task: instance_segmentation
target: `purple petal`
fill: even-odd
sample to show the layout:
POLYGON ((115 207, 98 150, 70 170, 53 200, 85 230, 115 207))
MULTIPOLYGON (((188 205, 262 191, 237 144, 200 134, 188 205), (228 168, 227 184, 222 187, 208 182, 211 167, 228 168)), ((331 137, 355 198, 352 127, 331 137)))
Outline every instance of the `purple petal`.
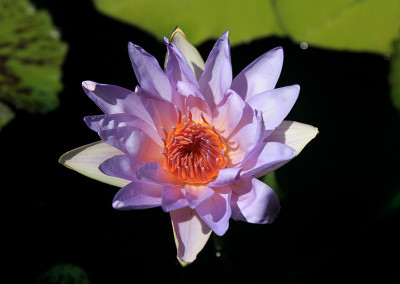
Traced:
POLYGON ((193 72, 185 58, 178 48, 166 38, 163 38, 167 46, 167 50, 166 73, 172 86, 172 95, 171 102, 183 110, 187 110, 187 106, 185 104, 185 97, 181 95, 178 91, 176 87, 179 81, 187 82, 199 88, 197 81, 193 72))
POLYGON ((230 46, 228 38, 228 32, 225 32, 218 40, 215 44, 206 61, 204 71, 199 80, 200 88, 203 94, 211 108, 212 109, 222 100, 225 93, 230 86, 232 82, 232 70, 230 52, 230 46))
POLYGON ((277 47, 263 54, 255 60, 238 74, 233 80, 231 88, 234 90, 246 101, 255 95, 266 91, 274 89, 279 77, 282 68, 283 60, 283 50, 281 47, 277 47))
POLYGON ((153 139, 140 129, 135 127, 127 127, 121 127, 108 130, 104 130, 99 132, 101 139, 108 144, 117 148, 123 152, 129 155, 133 158, 141 162, 145 162, 162 161, 162 155, 159 153, 162 149, 161 145, 157 144, 153 139))
POLYGON ((254 142, 254 138, 257 131, 257 123, 251 123, 246 125, 236 132, 230 139, 229 152, 230 164, 232 164, 228 166, 232 167, 236 166, 243 161, 243 159, 247 151, 251 146, 254 142))
POLYGON ((262 111, 265 127, 266 129, 271 130, 280 125, 283 120, 291 110, 298 97, 300 89, 300 85, 294 85, 271 90, 263 93, 258 94, 247 100, 247 103, 254 109, 260 110, 262 111))
POLYGON ((134 92, 130 90, 117 86, 104 84, 100 84, 92 81, 85 81, 81 83, 85 92, 88 96, 104 113, 111 114, 118 113, 122 113, 126 112, 126 107, 128 104, 127 102, 131 100, 134 96, 134 92))
POLYGON ((231 216, 231 212, 230 201, 232 193, 230 187, 223 187, 216 189, 215 194, 209 199, 197 206, 196 210, 199 215, 203 220, 217 235, 222 236, 227 230, 229 226, 229 220, 231 216))
POLYGON ((174 106, 169 102, 159 97, 152 95, 150 95, 140 87, 137 88, 135 92, 117 86, 100 84, 90 81, 84 81, 82 84, 87 95, 107 114, 129 114, 141 119, 159 131, 161 126, 168 126, 172 127, 176 122, 177 118, 174 106))
POLYGON ((174 176, 167 171, 162 167, 160 165, 158 162, 150 162, 144 164, 137 170, 136 175, 140 180, 153 182, 156 183, 163 185, 176 185, 180 184, 179 180, 174 176))
POLYGON ((197 207, 200 204, 211 197, 214 193, 214 190, 207 186, 197 185, 192 185, 186 184, 181 190, 183 194, 188 202, 189 205, 192 209, 197 207))
POLYGON ((113 208, 118 209, 127 210, 144 209, 156 207, 161 205, 161 194, 162 186, 156 185, 144 184, 136 181, 129 184, 118 191, 114 198, 113 203, 113 208))
POLYGON ((279 212, 280 208, 279 200, 276 194, 269 186, 257 179, 254 178, 242 179, 236 184, 231 185, 232 193, 231 203, 232 209, 232 219, 239 220, 251 223, 264 224, 273 222, 279 212))
POLYGON ((184 56, 186 61, 189 63, 190 67, 198 80, 199 76, 200 77, 204 69, 204 61, 201 56, 197 49, 189 42, 182 30, 177 26, 172 33, 171 38, 171 42, 175 44, 180 51, 184 56))
POLYGON ((167 56, 166 69, 166 73, 172 86, 176 85, 178 81, 183 81, 188 82, 198 87, 198 84, 194 74, 187 61, 179 49, 173 43, 168 41, 168 39, 164 38, 167 48, 168 53, 167 56))
POLYGON ((232 90, 228 90, 224 98, 216 107, 213 114, 213 120, 212 122, 215 127, 220 130, 223 137, 229 137, 236 128, 238 124, 242 118, 243 114, 246 104, 243 100, 237 93, 232 90))
POLYGON ((151 118, 151 120, 159 134, 162 138, 164 136, 164 132, 163 132, 161 127, 167 130, 170 130, 176 124, 177 120, 177 113, 175 107, 171 102, 166 100, 162 98, 157 98, 148 94, 143 88, 137 87, 137 95, 141 98, 141 102, 146 108, 147 113, 151 118))
POLYGON ((255 154, 259 151, 263 145, 263 140, 265 131, 264 127, 264 123, 260 112, 256 112, 256 122, 254 122, 245 126, 232 136, 229 142, 234 142, 234 144, 230 145, 229 158, 230 156, 232 166, 236 166, 240 163, 244 163, 248 159, 252 159, 255 154))
POLYGON ((141 87, 145 90, 151 94, 159 96, 169 101, 171 100, 171 85, 166 75, 160 67, 156 59, 142 48, 129 42, 128 46, 129 54, 136 77, 141 87))
POLYGON ((188 207, 184 207, 184 208, 170 212, 171 219, 173 226, 175 240, 177 248, 177 257, 179 261, 185 265, 189 264, 195 260, 197 255, 203 248, 208 240, 211 233, 211 230, 198 215, 195 210, 191 209, 188 207))
POLYGON ((118 114, 108 114, 104 115, 88 116, 83 119, 89 128, 97 132, 100 132, 106 130, 110 130, 114 128, 122 127, 127 126, 139 128, 152 138, 156 143, 161 145, 161 141, 160 137, 155 128, 153 124, 149 124, 140 118, 136 116, 126 113, 122 113, 118 114))
POLYGON ((239 179, 242 168, 227 168, 220 170, 217 179, 207 185, 209 187, 222 187, 230 184, 237 181, 239 179))
POLYGON ((296 151, 288 146, 284 144, 276 142, 269 142, 264 145, 261 151, 257 156, 252 159, 247 160, 243 166, 244 170, 241 176, 242 178, 255 175, 260 176, 264 175, 273 170, 277 168, 278 165, 288 162, 291 159, 295 157, 296 151))
POLYGON ((132 181, 137 180, 135 173, 140 167, 142 163, 126 155, 119 155, 111 158, 105 161, 101 164, 99 168, 104 174, 132 181))
POLYGON ((193 121, 201 121, 201 117, 200 112, 203 112, 204 116, 209 120, 211 112, 207 102, 201 93, 199 88, 191 83, 182 81, 178 81, 177 86, 177 90, 182 96, 184 98, 180 107, 184 111, 188 106, 193 116, 193 121))
POLYGON ((171 187, 173 186, 165 186, 162 191, 162 209, 166 212, 168 212, 180 209, 184 207, 187 207, 189 204, 185 197, 182 193, 181 191, 181 187, 179 186, 171 187))

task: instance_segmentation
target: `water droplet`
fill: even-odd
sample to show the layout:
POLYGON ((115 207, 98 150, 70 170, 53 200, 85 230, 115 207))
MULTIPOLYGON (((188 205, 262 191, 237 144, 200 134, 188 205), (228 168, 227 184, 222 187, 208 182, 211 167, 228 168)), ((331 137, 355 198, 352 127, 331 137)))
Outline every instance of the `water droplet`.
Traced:
POLYGON ((308 43, 306 42, 301 42, 300 44, 300 48, 304 50, 308 49, 308 43))

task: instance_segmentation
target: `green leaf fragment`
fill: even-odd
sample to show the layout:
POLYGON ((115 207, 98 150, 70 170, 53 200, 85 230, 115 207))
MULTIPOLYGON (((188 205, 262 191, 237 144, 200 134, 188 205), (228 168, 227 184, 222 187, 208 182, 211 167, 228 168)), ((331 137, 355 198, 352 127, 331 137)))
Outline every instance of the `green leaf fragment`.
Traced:
POLYGON ((227 30, 233 31, 230 35, 230 40, 233 45, 276 34, 281 34, 282 32, 276 22, 271 1, 260 0, 246 1, 239 0, 221 1, 210 0, 194 1, 165 0, 161 1, 157 0, 121 0, 117 1, 109 0, 95 0, 94 3, 98 10, 109 16, 137 26, 149 32, 160 40, 165 36, 169 37, 173 28, 178 25, 185 33, 192 44, 197 45, 207 40, 218 38, 221 34, 227 30))
POLYGON ((14 112, 6 105, 0 102, 0 130, 11 121, 14 117, 14 112))
POLYGON ((67 51, 67 47, 66 43, 61 42, 59 32, 53 25, 49 14, 45 11, 37 11, 29 1, 25 0, 0 0, 0 98, 17 107, 28 111, 32 113, 45 113, 54 109, 59 105, 57 93, 62 90, 61 75, 61 68, 67 51))
POLYGON ((400 26, 400 2, 397 0, 339 0, 331 1, 309 0, 280 0, 275 2, 278 17, 286 32, 297 42, 306 42, 310 45, 321 47, 343 50, 358 51, 365 51, 379 53, 390 53, 392 50, 392 40, 397 37, 400 26))
POLYGON ((393 40, 396 36, 400 27, 400 0, 339 0, 331 1, 309 0, 255 0, 251 1, 233 0, 222 0, 218 1, 206 0, 199 1, 157 0, 122 0, 118 1, 108 0, 93 0, 99 11, 107 15, 142 28, 161 40, 163 36, 168 36, 173 28, 178 25, 182 28, 194 45, 198 45, 206 40, 218 38, 225 30, 231 30, 230 39, 233 45, 269 36, 288 36, 299 43, 304 42, 315 46, 341 50, 374 52, 383 54, 392 52, 391 45, 393 40))
POLYGON ((390 61, 390 67, 389 82, 391 86, 391 98, 393 103, 396 108, 400 111, 400 37, 399 39, 395 41, 393 45, 394 47, 394 51, 390 61))
POLYGON ((275 171, 273 171, 264 176, 260 178, 261 181, 265 183, 275 191, 279 198, 283 198, 283 193, 280 188, 276 177, 275 171))
POLYGON ((44 273, 38 277, 35 283, 44 284, 91 284, 87 273, 81 267, 71 264, 58 264, 53 266, 44 273))

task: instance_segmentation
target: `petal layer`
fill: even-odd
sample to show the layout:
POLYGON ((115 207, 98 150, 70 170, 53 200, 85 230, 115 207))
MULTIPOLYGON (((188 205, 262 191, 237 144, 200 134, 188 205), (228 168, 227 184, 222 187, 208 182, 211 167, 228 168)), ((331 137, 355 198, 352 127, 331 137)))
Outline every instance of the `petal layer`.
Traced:
POLYGON ((232 211, 232 219, 239 220, 251 223, 264 224, 273 222, 280 210, 279 200, 276 194, 269 186, 257 179, 253 178, 239 180, 238 184, 231 185, 232 193, 231 203, 232 211))
POLYGON ((202 219, 217 235, 222 236, 227 230, 229 226, 229 220, 231 216, 231 208, 230 204, 231 194, 231 188, 227 187, 222 187, 215 190, 215 194, 209 199, 205 201, 196 207, 196 210, 198 214, 202 219))
POLYGON ((143 164, 143 166, 138 169, 136 173, 136 176, 140 179, 144 181, 154 182, 155 183, 163 185, 179 185, 180 183, 178 179, 167 171, 162 167, 160 165, 158 162, 150 162, 143 164))
POLYGON ((204 202, 210 198, 214 195, 214 190, 207 186, 197 185, 192 185, 186 184, 182 190, 182 192, 188 202, 190 208, 196 208, 200 203, 204 202))
POLYGON ((242 169, 243 168, 226 168, 220 170, 218 176, 214 181, 209 183, 208 186, 211 187, 222 187, 230 184, 236 181, 240 178, 240 173, 242 169))
POLYGON ((110 114, 90 116, 85 117, 84 120, 88 127, 94 131, 99 132, 106 130, 110 130, 115 128, 127 126, 134 127, 138 128, 145 132, 148 136, 152 138, 155 143, 161 146, 161 142, 160 137, 153 125, 148 123, 142 119, 134 115, 126 113, 120 113, 116 114, 110 114))
POLYGON ((138 128, 125 126, 125 127, 114 128, 114 129, 100 131, 99 134, 103 141, 112 146, 117 148, 126 154, 130 155, 133 158, 141 162, 159 161, 163 160, 160 153, 161 149, 161 145, 158 144, 149 136, 142 130, 138 128))
POLYGON ((196 79, 199 79, 204 69, 205 63, 197 49, 190 43, 181 29, 178 26, 172 33, 171 38, 171 42, 175 44, 179 49, 184 56, 189 65, 196 77, 196 79))
POLYGON ((185 197, 181 191, 181 187, 179 186, 165 186, 162 191, 162 209, 166 212, 168 212, 180 209, 184 207, 187 207, 189 204, 185 197))
POLYGON ((153 185, 140 183, 141 182, 132 182, 118 191, 114 198, 113 202, 113 206, 115 209, 128 210, 145 209, 150 208, 157 207, 161 205, 161 194, 162 186, 154 184, 153 185))
POLYGON ((265 129, 272 130, 279 125, 291 110, 298 97, 300 90, 299 84, 280 88, 261 93, 254 96, 247 100, 247 103, 254 109, 262 111, 265 129))
POLYGON ((111 158, 105 161, 100 165, 99 169, 105 174, 111 176, 128 180, 133 181, 138 181, 134 173, 138 170, 142 163, 132 158, 127 155, 119 155, 111 158))
POLYGON ((246 104, 243 100, 237 93, 232 90, 228 90, 223 99, 216 107, 213 114, 213 118, 212 123, 216 128, 216 129, 221 130, 221 135, 224 137, 229 137, 236 128, 238 124, 242 118, 246 104))
POLYGON ((247 161, 243 166, 244 170, 241 177, 246 177, 255 175, 260 176, 264 175, 276 169, 281 165, 288 162, 291 159, 295 157, 296 151, 288 146, 282 143, 274 142, 267 142, 264 146, 259 154, 257 154, 257 158, 247 161))

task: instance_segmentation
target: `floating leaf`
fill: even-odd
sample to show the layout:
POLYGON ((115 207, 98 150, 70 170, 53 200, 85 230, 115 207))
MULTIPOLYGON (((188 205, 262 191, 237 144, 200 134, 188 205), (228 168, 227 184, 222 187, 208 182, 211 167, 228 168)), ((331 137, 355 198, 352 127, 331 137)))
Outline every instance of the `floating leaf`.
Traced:
POLYGON ((275 2, 278 17, 286 32, 297 42, 304 42, 321 47, 336 49, 358 51, 364 51, 380 53, 390 53, 392 49, 392 40, 397 37, 400 26, 400 1, 396 0, 339 0, 331 1, 309 0, 280 0, 275 2))
POLYGON ((14 118, 14 114, 12 110, 7 106, 4 104, 0 102, 0 132, 2 128, 3 127, 7 124, 14 118))
POLYGON ((157 38, 162 39, 162 36, 168 36, 174 26, 179 25, 190 38, 191 42, 195 45, 212 38, 216 38, 224 31, 228 29, 233 31, 230 35, 231 44, 237 44, 268 36, 289 36, 297 42, 305 42, 316 46, 343 50, 391 53, 391 44, 400 27, 400 0, 339 0, 331 1, 309 0, 256 0, 252 1, 230 0, 213 1, 209 0, 198 1, 158 0, 121 0, 117 2, 110 0, 94 0, 96 7, 102 12, 107 15, 139 27, 151 33, 157 38))
POLYGON ((173 28, 178 25, 182 28, 193 44, 196 45, 206 40, 217 38, 225 31, 229 29, 233 31, 229 37, 232 44, 236 44, 276 34, 282 34, 276 22, 271 1, 259 0, 248 1, 236 0, 223 1, 207 0, 198 1, 158 0, 119 0, 118 2, 111 0, 95 0, 94 2, 99 11, 107 15, 139 27, 153 34, 156 38, 160 39, 164 36, 169 36, 173 28))
POLYGON ((394 42, 394 50, 393 54, 391 58, 390 72, 389 76, 389 80, 391 87, 391 95, 392 101, 395 107, 399 110, 400 110, 400 38, 394 42))
POLYGON ((67 45, 59 40, 60 35, 57 29, 53 25, 50 17, 48 13, 44 11, 36 11, 30 2, 26 0, 0 0, 0 98, 23 109, 33 113, 44 113, 54 109, 58 106, 58 99, 57 94, 62 88, 61 79, 61 68, 67 49, 67 45))

